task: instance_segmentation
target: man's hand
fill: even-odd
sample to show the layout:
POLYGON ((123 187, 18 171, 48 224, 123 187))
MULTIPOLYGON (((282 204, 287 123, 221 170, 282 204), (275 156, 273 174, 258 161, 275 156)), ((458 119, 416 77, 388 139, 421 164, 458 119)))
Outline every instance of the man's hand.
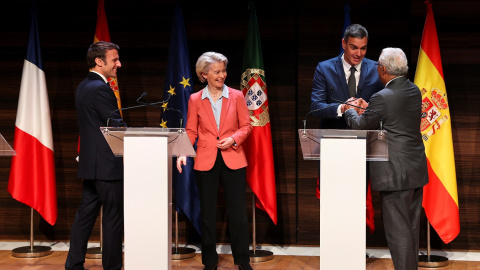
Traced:
POLYGON ((180 174, 181 172, 182 174, 182 167, 180 166, 185 165, 186 165, 186 157, 184 156, 179 156, 181 157, 177 157, 177 168, 180 174))
POLYGON ((357 106, 358 106, 358 99, 351 97, 345 103, 341 109, 342 109, 342 112, 344 112, 349 109, 355 109, 357 112, 358 114, 358 108, 354 107, 357 106))
MULTIPOLYGON (((367 108, 368 106, 368 102, 367 102, 361 98, 359 98, 358 101, 359 101, 359 105, 358 106, 363 108, 367 108)), ((360 116, 362 114, 366 111, 363 109, 359 109, 359 111, 357 111, 360 116)))

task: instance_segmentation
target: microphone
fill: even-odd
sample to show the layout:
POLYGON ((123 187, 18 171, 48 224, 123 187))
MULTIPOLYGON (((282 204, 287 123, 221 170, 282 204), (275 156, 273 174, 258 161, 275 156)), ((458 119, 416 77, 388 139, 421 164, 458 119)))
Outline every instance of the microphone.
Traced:
MULTIPOLYGON (((147 92, 143 92, 141 96, 136 100, 137 102, 138 103, 147 106, 151 106, 155 107, 162 108, 166 111, 169 110, 178 112, 180 115, 180 121, 179 119, 180 124, 180 128, 183 128, 183 113, 179 110, 174 108, 170 108, 166 107, 158 106, 159 103, 158 102, 154 103, 146 103, 139 100, 143 99, 148 93, 147 92)), ((171 95, 169 95, 167 99, 163 103, 168 101, 170 99, 171 95)))
POLYGON ((355 99, 348 102, 346 100, 345 102, 337 100, 333 98, 331 99, 342 104, 350 105, 350 106, 362 109, 366 111, 372 112, 378 115, 380 119, 380 124, 379 122, 380 128, 380 135, 383 135, 383 119, 381 115, 377 112, 373 110, 371 110, 367 108, 360 107, 352 104, 350 102, 357 100, 358 98, 355 99))
MULTIPOLYGON (((304 120, 302 120, 303 122, 304 127, 303 131, 303 135, 306 135, 306 124, 307 116, 310 114, 314 112, 321 111, 328 108, 334 107, 338 107, 338 104, 334 104, 332 105, 331 105, 321 108, 309 111, 305 116, 304 120)), ((342 103, 344 102, 339 102, 342 103)))
MULTIPOLYGON (((169 94, 169 97, 165 100, 157 102, 151 103, 144 103, 140 105, 122 108, 114 109, 116 110, 111 111, 108 117, 106 122, 106 126, 107 128, 109 127, 109 123, 111 119, 113 113, 121 111, 126 110, 143 107, 150 106, 152 106, 165 103, 169 100, 171 96, 169 94)), ((145 91, 137 100, 137 102, 145 96, 148 94, 145 91)))
POLYGON ((148 93, 147 92, 143 92, 140 97, 135 101, 138 103, 143 104, 145 104, 139 101, 144 98, 146 96, 147 96, 148 93))

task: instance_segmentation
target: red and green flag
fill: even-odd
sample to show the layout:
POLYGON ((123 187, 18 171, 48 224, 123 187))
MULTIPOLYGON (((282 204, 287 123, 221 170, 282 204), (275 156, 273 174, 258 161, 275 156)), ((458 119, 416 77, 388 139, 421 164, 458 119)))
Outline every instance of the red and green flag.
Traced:
POLYGON ((247 170, 247 181, 251 189, 256 196, 256 207, 266 212, 275 224, 277 224, 277 206, 274 165, 271 130, 268 104, 267 89, 259 31, 255 8, 252 2, 249 3, 249 22, 247 35, 245 44, 241 80, 241 88, 244 95, 249 110, 251 122, 253 128, 252 132, 244 144, 246 154, 248 163, 247 170))

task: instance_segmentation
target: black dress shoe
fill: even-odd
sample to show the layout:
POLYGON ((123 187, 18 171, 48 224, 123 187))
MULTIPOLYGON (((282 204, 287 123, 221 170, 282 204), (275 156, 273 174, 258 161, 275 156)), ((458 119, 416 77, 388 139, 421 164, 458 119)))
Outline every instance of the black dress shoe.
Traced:
POLYGON ((251 264, 248 263, 244 264, 238 265, 238 269, 241 270, 253 270, 253 268, 249 265, 251 264))
POLYGON ((217 270, 217 264, 213 265, 205 265, 204 270, 217 270))

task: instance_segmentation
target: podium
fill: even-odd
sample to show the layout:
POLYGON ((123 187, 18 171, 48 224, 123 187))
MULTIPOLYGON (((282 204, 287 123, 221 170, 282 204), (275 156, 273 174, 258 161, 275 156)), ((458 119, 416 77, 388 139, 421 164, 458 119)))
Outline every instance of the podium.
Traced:
POLYGON ((107 141, 115 156, 124 156, 124 265, 127 270, 138 269, 148 270, 165 269, 171 269, 172 243, 172 184, 171 180, 172 156, 196 156, 195 152, 189 139, 184 129, 148 128, 124 128, 100 127, 101 131, 107 141))
POLYGON ((343 269, 365 269, 366 239, 365 233, 366 215, 366 161, 388 161, 387 131, 374 130, 341 130, 299 129, 299 136, 304 160, 320 160, 320 270, 337 269, 340 261, 343 269))
POLYGON ((0 133, 0 156, 16 156, 16 153, 11 147, 2 135, 0 133))

